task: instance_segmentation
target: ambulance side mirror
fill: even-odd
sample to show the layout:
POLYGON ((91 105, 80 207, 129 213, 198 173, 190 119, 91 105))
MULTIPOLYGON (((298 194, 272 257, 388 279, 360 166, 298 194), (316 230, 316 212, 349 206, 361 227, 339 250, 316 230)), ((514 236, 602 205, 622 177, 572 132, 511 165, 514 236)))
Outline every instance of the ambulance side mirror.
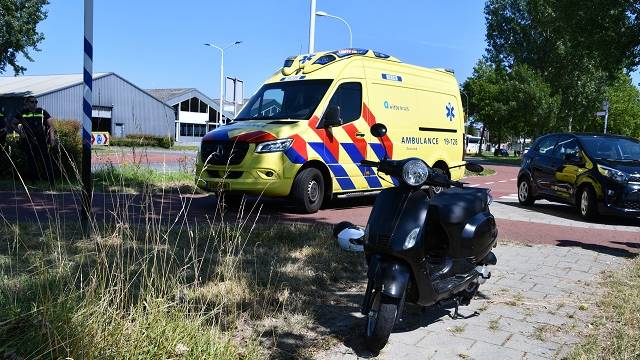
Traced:
POLYGON ((380 123, 375 123, 377 124, 372 125, 370 129, 371 134, 375 137, 378 138, 384 137, 387 133, 387 129, 385 125, 380 123))
POLYGON ((330 105, 326 110, 323 116, 323 127, 328 128, 342 125, 342 122, 340 114, 340 107, 335 105, 330 105))

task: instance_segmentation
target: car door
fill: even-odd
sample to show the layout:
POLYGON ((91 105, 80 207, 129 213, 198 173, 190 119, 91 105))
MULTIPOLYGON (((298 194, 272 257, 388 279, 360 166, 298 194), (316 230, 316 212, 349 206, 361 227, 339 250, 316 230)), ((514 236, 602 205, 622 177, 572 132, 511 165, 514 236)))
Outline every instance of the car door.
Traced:
POLYGON ((535 151, 531 164, 532 175, 534 183, 539 193, 554 196, 552 186, 554 182, 555 172, 553 153, 558 137, 557 135, 550 135, 541 139, 532 151, 535 151))
POLYGON ((380 183, 372 169, 359 165, 362 160, 367 159, 368 153, 369 127, 363 116, 362 106, 363 102, 363 84, 358 80, 350 80, 346 79, 339 83, 328 104, 327 109, 338 106, 342 125, 332 128, 330 133, 338 139, 340 145, 338 162, 335 164, 327 163, 343 190, 363 190, 382 187, 380 183))
POLYGON ((571 136, 561 136, 558 140, 553 155, 553 163, 555 168, 554 180, 551 187, 553 191, 554 196, 559 198, 567 202, 572 202, 575 190, 576 180, 581 168, 581 151, 577 140, 571 136))

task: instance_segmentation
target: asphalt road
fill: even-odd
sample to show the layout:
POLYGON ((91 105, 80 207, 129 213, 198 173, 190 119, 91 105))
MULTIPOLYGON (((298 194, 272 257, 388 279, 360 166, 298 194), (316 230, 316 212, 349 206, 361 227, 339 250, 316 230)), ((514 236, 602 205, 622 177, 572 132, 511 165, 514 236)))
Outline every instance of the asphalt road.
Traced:
MULTIPOLYGON (((469 177, 464 180, 472 187, 483 187, 491 189, 494 201, 490 208, 497 220, 500 240, 533 244, 547 244, 593 248, 606 252, 640 253, 640 219, 601 218, 596 224, 580 219, 574 207, 539 200, 533 207, 523 207, 518 204, 516 192, 516 179, 518 167, 503 165, 487 165, 497 170, 495 175, 469 177)), ((94 213, 97 219, 107 222, 123 213, 132 218, 148 218, 171 222, 187 220, 198 221, 216 216, 216 198, 212 195, 157 194, 150 198, 135 195, 96 193, 94 197, 94 213)), ((254 215, 260 210, 259 222, 277 222, 286 221, 335 224, 341 221, 350 221, 359 225, 366 225, 375 196, 336 200, 315 214, 299 214, 292 210, 286 201, 275 199, 263 199, 254 210, 254 215)), ((0 192, 0 220, 11 221, 30 221, 56 218, 73 220, 79 218, 77 195, 67 193, 46 193, 0 192)), ((226 215, 228 219, 237 218, 237 209, 233 209, 226 215)), ((244 215, 255 203, 255 198, 251 198, 245 209, 244 215)), ((166 154, 157 154, 166 159, 166 154)))

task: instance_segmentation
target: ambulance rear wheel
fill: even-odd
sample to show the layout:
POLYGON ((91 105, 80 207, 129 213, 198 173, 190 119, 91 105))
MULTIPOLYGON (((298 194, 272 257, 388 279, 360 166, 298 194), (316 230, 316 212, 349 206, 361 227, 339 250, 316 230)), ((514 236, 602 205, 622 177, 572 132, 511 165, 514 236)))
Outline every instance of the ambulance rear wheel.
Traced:
POLYGON ((297 208, 304 213, 314 213, 319 210, 325 197, 324 180, 320 171, 315 168, 308 168, 301 171, 296 177, 294 181, 291 194, 297 208))

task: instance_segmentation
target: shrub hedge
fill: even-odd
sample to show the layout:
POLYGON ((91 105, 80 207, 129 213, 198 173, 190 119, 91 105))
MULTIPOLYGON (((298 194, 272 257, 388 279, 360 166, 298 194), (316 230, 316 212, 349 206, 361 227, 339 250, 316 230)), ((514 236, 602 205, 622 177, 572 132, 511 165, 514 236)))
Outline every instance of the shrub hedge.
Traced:
POLYGON ((152 147, 171 148, 174 143, 174 139, 169 136, 157 136, 138 134, 132 134, 122 138, 112 138, 109 145, 115 146, 138 147, 152 147))
MULTIPOLYGON (((58 146, 52 148, 52 156, 61 167, 63 178, 71 180, 75 182, 76 178, 76 169, 79 169, 79 165, 81 160, 82 146, 82 140, 80 134, 81 122, 74 120, 54 120, 54 127, 56 130, 58 141, 58 146)), ((27 155, 23 153, 18 145, 19 141, 19 136, 15 133, 7 136, 6 144, 4 151, 0 150, 3 156, 9 156, 11 161, 1 157, 3 162, 7 162, 0 167, 0 178, 11 178, 15 167, 21 174, 26 173, 26 169, 34 165, 29 163, 27 155)))

